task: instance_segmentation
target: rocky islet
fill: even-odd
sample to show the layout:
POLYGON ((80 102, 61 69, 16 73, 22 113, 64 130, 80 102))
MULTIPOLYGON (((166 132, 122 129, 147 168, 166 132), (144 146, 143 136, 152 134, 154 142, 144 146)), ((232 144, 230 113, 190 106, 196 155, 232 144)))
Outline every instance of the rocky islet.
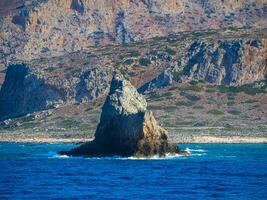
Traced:
POLYGON ((108 156, 117 155, 126 156, 149 157, 155 155, 164 156, 168 153, 179 153, 185 155, 190 155, 185 151, 181 151, 176 145, 168 143, 167 131, 157 124, 152 112, 147 110, 147 104, 145 98, 140 94, 136 90, 129 81, 125 80, 120 73, 115 73, 111 82, 109 94, 103 106, 100 121, 96 129, 94 141, 85 143, 78 147, 67 152, 60 152, 60 154, 74 156, 108 156))

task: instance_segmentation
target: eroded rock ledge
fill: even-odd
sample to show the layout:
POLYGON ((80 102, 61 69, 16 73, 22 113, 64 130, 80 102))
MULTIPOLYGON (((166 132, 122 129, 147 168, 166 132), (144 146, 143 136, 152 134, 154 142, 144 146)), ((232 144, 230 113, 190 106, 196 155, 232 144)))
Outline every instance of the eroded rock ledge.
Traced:
POLYGON ((186 152, 181 151, 176 145, 172 145, 168 143, 167 131, 158 125, 151 111, 147 111, 147 104, 145 98, 132 86, 130 82, 124 79, 120 74, 116 73, 113 77, 110 88, 109 94, 102 109, 101 117, 95 135, 95 140, 91 142, 88 142, 68 152, 60 152, 60 154, 75 156, 108 156, 112 155, 131 156, 148 157, 154 155, 164 156, 168 153, 177 153, 186 154, 186 152))

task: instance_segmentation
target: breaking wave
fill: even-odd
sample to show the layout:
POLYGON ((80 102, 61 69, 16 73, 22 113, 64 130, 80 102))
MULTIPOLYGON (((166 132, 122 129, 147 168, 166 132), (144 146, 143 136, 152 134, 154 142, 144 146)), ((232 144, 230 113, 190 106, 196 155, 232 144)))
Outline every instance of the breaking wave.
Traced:
MULTIPOLYGON (((94 160, 165 160, 178 159, 182 159, 188 157, 179 154, 167 153, 165 157, 160 157, 162 156, 157 155, 150 157, 133 157, 135 156, 127 157, 116 156, 104 157, 75 157, 64 155, 60 155, 56 153, 58 152, 48 151, 50 152, 41 155, 41 156, 45 156, 49 158, 60 158, 58 159, 67 158, 78 158, 94 160)), ((201 149, 194 149, 186 148, 185 150, 191 154, 193 156, 202 156, 207 155, 207 150, 201 149)))
POLYGON ((116 156, 104 157, 75 157, 64 155, 60 155, 56 153, 46 153, 48 154, 43 154, 44 157, 45 155, 49 158, 60 158, 58 159, 67 158, 71 158, 71 159, 75 158, 79 158, 93 160, 163 160, 178 159, 184 158, 185 156, 178 154, 166 154, 166 156, 164 157, 160 157, 162 156, 157 155, 150 157, 133 157, 135 156, 127 157, 116 156))
POLYGON ((202 149, 194 149, 186 148, 185 150, 189 152, 192 156, 203 156, 207 155, 207 152, 209 151, 202 149))

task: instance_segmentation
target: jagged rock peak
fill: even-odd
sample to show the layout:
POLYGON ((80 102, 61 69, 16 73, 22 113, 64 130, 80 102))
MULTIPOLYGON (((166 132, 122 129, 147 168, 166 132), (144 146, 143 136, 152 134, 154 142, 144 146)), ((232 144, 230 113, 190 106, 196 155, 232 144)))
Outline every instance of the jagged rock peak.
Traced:
POLYGON ((68 152, 59 152, 62 154, 77 156, 83 155, 84 156, 104 156, 108 155, 137 156, 149 156, 156 155, 165 156, 166 153, 178 153, 180 152, 177 146, 168 144, 167 131, 158 125, 151 111, 147 111, 147 104, 145 98, 140 94, 136 90, 129 81, 125 80, 121 74, 115 73, 111 82, 110 91, 102 109, 101 117, 95 135, 95 140, 91 142, 83 144, 83 145, 68 152))
POLYGON ((119 72, 115 72, 112 79, 110 87, 110 91, 103 108, 102 116, 105 117, 107 113, 108 115, 107 117, 112 117, 109 115, 127 114, 135 114, 139 112, 143 112, 146 111, 147 104, 145 98, 137 92, 136 88, 128 81, 124 79, 124 78, 119 72), (104 110, 108 111, 110 112, 104 112, 106 111, 104 110))

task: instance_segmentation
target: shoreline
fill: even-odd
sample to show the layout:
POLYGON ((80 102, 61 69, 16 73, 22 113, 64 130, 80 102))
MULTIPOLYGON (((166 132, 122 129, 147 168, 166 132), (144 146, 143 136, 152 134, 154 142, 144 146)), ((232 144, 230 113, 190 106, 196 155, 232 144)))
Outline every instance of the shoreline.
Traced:
MULTIPOLYGON (((207 135, 203 136, 193 136, 189 139, 185 140, 180 140, 182 139, 178 137, 172 138, 169 141, 174 144, 267 144, 267 137, 259 137, 237 136, 210 136, 207 135)), ((82 138, 0 138, 0 143, 52 143, 50 144, 57 143, 81 143, 88 142, 93 140, 93 138, 86 139, 82 138)))

